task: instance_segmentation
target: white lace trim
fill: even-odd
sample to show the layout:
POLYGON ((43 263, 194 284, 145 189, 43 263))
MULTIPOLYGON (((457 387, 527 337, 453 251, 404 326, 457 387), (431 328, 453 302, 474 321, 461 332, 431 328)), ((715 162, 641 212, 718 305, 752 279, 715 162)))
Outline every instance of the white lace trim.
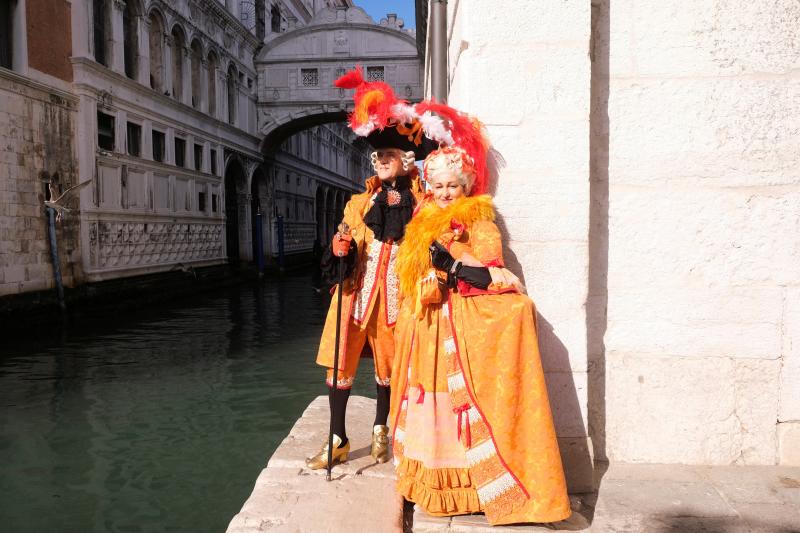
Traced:
POLYGON ((448 389, 452 392, 462 389, 466 387, 463 375, 460 371, 459 373, 449 376, 448 377, 448 389))
POLYGON ((491 439, 488 439, 482 443, 467 450, 466 455, 467 461, 470 467, 471 467, 496 454, 496 449, 491 439))
POLYGON ((506 473, 477 490, 479 499, 482 504, 484 504, 498 497, 511 488, 516 487, 516 482, 509 472, 506 473))

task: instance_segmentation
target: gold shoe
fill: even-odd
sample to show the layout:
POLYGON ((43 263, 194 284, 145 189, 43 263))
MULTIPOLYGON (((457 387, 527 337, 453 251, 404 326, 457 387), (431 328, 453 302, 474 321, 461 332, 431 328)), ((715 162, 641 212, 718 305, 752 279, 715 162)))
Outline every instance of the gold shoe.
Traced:
MULTIPOLYGON (((350 450, 350 441, 340 448, 341 440, 337 435, 333 435, 333 440, 334 448, 332 454, 332 466, 346 461, 350 450)), ((328 445, 327 442, 316 455, 306 458, 306 466, 312 470, 322 469, 327 467, 328 453, 328 445)))
POLYGON ((372 440, 371 455, 377 463, 384 463, 390 460, 391 457, 389 445, 389 428, 385 425, 375 425, 373 429, 372 440))

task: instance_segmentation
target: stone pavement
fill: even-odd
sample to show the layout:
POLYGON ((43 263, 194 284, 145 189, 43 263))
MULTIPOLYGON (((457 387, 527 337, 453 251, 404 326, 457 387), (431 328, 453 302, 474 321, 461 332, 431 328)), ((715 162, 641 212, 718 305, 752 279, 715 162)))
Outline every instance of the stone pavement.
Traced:
POLYGON ((598 472, 600 490, 595 494, 571 496, 574 513, 570 519, 558 524, 490 527, 482 515, 441 518, 430 517, 418 510, 404 514, 402 501, 394 492, 393 468, 390 463, 376 466, 369 455, 370 434, 375 401, 362 397, 352 396, 348 408, 348 430, 352 445, 349 462, 334 468, 334 480, 326 483, 323 471, 308 471, 303 458, 317 451, 327 434, 328 422, 327 397, 320 396, 312 402, 261 473, 250 497, 229 525, 228 533, 281 532, 349 532, 478 533, 565 531, 608 533, 800 533, 800 467, 645 465, 615 464, 598 472))
POLYGON ((347 412, 347 429, 351 447, 348 462, 334 467, 331 482, 325 482, 325 470, 313 471, 306 468, 305 457, 315 454, 327 439, 329 424, 328 398, 320 395, 311 403, 272 456, 257 480, 252 494, 227 528, 228 533, 281 532, 324 532, 339 533, 362 532, 402 532, 403 502, 394 491, 394 470, 391 462, 376 465, 370 455, 371 434, 375 412, 375 400, 353 395, 349 400, 347 412))

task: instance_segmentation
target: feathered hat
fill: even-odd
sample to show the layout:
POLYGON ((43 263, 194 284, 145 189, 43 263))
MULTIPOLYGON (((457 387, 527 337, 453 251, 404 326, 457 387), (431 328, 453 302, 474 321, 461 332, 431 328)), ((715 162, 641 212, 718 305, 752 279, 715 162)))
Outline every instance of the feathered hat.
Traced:
POLYGON ((412 105, 396 96, 391 86, 383 82, 367 82, 359 66, 335 80, 334 86, 345 89, 355 89, 354 100, 354 110, 349 117, 349 125, 356 135, 364 137, 375 148, 396 148, 406 151, 413 151, 417 159, 423 159, 439 147, 458 147, 472 160, 475 173, 472 194, 481 194, 487 190, 487 160, 488 146, 482 125, 479 121, 449 106, 428 100, 412 105))

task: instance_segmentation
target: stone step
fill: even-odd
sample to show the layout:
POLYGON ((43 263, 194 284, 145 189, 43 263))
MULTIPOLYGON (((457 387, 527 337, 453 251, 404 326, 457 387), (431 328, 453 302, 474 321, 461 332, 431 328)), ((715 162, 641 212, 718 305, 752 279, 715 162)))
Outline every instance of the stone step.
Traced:
POLYGON ((619 464, 601 467, 597 473, 600 488, 597 494, 570 495, 573 514, 567 521, 546 525, 528 524, 490 527, 482 514, 439 518, 429 516, 417 508, 407 515, 404 529, 404 503, 395 492, 393 463, 375 464, 370 455, 371 431, 375 408, 374 400, 357 396, 350 397, 346 422, 352 450, 348 462, 333 469, 333 481, 325 482, 325 470, 311 471, 306 468, 304 458, 317 452, 327 438, 329 419, 327 397, 320 396, 311 403, 275 452, 256 482, 253 492, 229 525, 228 533, 281 532, 380 533, 384 532, 443 533, 488 533, 562 531, 583 531, 601 533, 677 532, 776 533, 800 533, 800 467, 756 466, 714 466, 619 464))

